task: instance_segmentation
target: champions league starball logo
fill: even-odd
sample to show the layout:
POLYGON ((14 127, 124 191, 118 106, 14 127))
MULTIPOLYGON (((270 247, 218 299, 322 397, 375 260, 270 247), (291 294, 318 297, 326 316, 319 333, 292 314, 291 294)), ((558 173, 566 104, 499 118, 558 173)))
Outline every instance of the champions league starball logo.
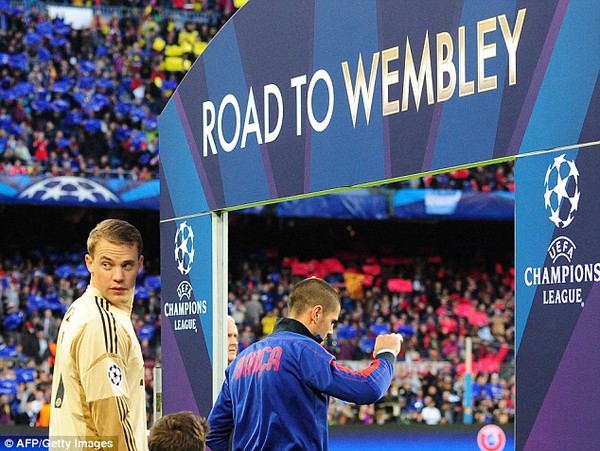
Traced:
POLYGON ((178 227, 175 237, 175 249, 174 254, 177 265, 177 268, 182 275, 186 275, 190 272, 192 264, 194 260, 194 234, 192 229, 185 220, 178 227))
MULTIPOLYGON (((547 256, 543 265, 526 266, 523 273, 523 280, 526 287, 539 287, 537 292, 543 306, 557 306, 578 305, 583 308, 586 303, 585 287, 600 281, 600 261, 591 261, 583 256, 577 257, 575 253, 579 247, 566 231, 559 234, 555 230, 553 239, 547 249, 547 256)), ((574 161, 566 159, 564 153, 554 159, 547 169, 545 177, 545 207, 550 210, 549 218, 557 228, 564 229, 572 223, 578 211, 581 194, 579 183, 580 175, 574 161)), ((581 216, 580 221, 587 221, 585 217, 581 216)))
MULTIPOLYGON (((165 301, 163 305, 163 314, 165 318, 169 318, 173 330, 179 332, 192 331, 196 334, 201 327, 198 316, 207 314, 208 310, 208 301, 204 299, 199 300, 194 298, 192 285, 186 280, 179 282, 177 289, 178 302, 169 302, 165 296, 165 301)), ((185 221, 178 226, 175 236, 175 248, 174 255, 178 270, 183 275, 189 274, 193 263, 195 254, 194 243, 194 233, 192 227, 185 221)))
POLYGON ((579 182, 579 172, 574 162, 566 159, 564 153, 554 159, 554 162, 548 167, 545 178, 545 192, 544 196, 546 209, 550 209, 550 214, 549 219, 554 223, 556 227, 565 228, 573 221, 575 212, 577 211, 580 197, 579 182))
POLYGON ((120 385, 123 378, 123 374, 121 369, 117 364, 113 364, 109 367, 108 371, 108 375, 110 382, 114 385, 118 386, 120 385))
POLYGON ((97 203, 101 201, 118 203, 119 199, 114 193, 102 185, 91 180, 73 176, 61 176, 49 178, 33 184, 23 191, 18 197, 22 199, 30 199, 40 201, 55 201, 72 199, 78 202, 85 202, 97 203))

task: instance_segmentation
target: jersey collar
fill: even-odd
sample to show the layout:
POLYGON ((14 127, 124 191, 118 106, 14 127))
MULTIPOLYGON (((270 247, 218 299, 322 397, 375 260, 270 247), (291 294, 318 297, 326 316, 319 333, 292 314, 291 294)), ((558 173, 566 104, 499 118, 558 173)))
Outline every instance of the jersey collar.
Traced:
POLYGON ((274 328, 273 333, 287 331, 300 334, 308 337, 314 339, 317 343, 321 343, 324 339, 319 335, 313 335, 303 323, 294 319, 288 318, 280 318, 277 322, 274 328))

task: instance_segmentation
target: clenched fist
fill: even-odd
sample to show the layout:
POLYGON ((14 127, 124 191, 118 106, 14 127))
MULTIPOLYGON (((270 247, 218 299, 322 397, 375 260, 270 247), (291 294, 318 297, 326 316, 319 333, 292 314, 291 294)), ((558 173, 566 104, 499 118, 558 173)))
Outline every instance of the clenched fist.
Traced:
POLYGON ((384 334, 377 336, 374 348, 373 355, 376 356, 380 351, 384 350, 388 350, 394 353, 395 357, 399 354, 403 340, 402 335, 397 333, 392 333, 390 334, 384 334))

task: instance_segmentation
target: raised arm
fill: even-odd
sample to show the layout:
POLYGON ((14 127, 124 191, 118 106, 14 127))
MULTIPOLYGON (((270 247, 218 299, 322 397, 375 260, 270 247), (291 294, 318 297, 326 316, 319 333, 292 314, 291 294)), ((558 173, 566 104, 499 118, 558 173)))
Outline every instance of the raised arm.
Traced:
POLYGON ((313 371, 309 381, 317 390, 343 400, 360 404, 371 404, 383 396, 391 383, 394 371, 394 361, 401 349, 402 337, 398 334, 385 334, 377 337, 374 349, 374 359, 369 366, 362 370, 358 371, 338 364, 330 354, 326 353, 319 355, 320 365, 313 371), (327 362, 323 361, 330 356, 327 362))

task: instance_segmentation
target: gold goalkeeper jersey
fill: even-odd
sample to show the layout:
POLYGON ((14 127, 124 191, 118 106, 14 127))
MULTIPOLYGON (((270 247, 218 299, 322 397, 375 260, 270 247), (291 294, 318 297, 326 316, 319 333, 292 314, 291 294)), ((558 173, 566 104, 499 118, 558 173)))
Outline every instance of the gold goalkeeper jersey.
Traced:
POLYGON ((145 451, 147 447, 146 412, 144 378, 144 364, 140 346, 129 313, 110 304, 95 288, 88 286, 86 292, 70 306, 64 317, 59 331, 53 379, 49 437, 49 450, 96 448, 129 451, 145 451))

